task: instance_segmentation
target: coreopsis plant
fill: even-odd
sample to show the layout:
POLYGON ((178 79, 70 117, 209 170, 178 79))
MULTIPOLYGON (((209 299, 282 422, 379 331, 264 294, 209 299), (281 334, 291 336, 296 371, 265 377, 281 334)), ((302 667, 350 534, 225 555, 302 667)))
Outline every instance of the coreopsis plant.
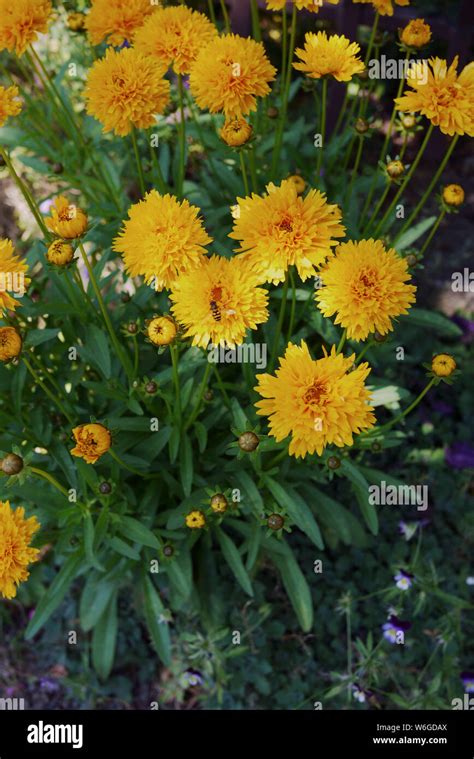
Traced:
MULTIPOLYGON (((373 460, 378 451, 405 444, 404 420, 434 384, 455 379, 457 363, 451 355, 426 356, 429 382, 421 391, 399 387, 393 373, 394 353, 406 328, 459 332, 448 320, 415 307, 417 276, 437 227, 464 201, 464 189, 455 183, 443 187, 439 217, 421 218, 427 200, 438 187, 459 135, 472 135, 474 106, 473 63, 458 73, 457 63, 432 58, 425 82, 415 67, 388 103, 391 116, 385 139, 371 122, 371 88, 363 74, 377 49, 376 31, 395 6, 390 0, 373 0, 374 24, 368 43, 320 30, 303 34, 298 23, 304 10, 316 15, 328 3, 267 1, 267 9, 281 15, 283 45, 273 59, 253 4, 254 38, 232 34, 225 3, 203 4, 202 10, 141 0, 93 0, 83 19, 72 18, 46 0, 0 1, 0 47, 3 51, 0 90, 0 147, 2 179, 8 175, 23 198, 28 231, 18 228, 17 240, 0 239, 0 402, 2 456, 16 465, 2 467, 0 486, 0 594, 7 600, 31 591, 35 610, 25 630, 28 640, 40 635, 66 596, 77 599, 79 626, 91 639, 93 664, 102 679, 113 667, 121 598, 127 598, 162 662, 169 666, 173 655, 173 616, 189 609, 211 630, 213 608, 226 602, 220 579, 229 578, 244 596, 254 597, 257 582, 270 592, 269 571, 279 574, 302 630, 311 631, 316 610, 310 591, 312 567, 298 563, 297 545, 305 540, 317 555, 357 542, 363 529, 376 536, 380 513, 369 497, 369 486, 387 478, 373 460), (455 138, 409 218, 399 214, 434 129, 455 138), (328 123, 328 103, 339 90, 342 103, 335 126, 328 123), (65 61, 51 38, 67 34, 72 52, 65 61), (369 135, 377 154, 368 159, 369 135)), ((421 21, 400 38, 411 47, 430 41, 429 28, 421 21)), ((424 367, 412 366, 412 375, 423 382, 424 367)))

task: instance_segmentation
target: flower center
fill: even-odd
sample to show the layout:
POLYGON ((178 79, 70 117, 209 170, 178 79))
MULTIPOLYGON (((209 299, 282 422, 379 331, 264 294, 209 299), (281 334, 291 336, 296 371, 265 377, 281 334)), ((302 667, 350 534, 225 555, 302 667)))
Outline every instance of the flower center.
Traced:
POLYGON ((282 217, 282 219, 277 223, 277 227, 283 231, 287 232, 289 233, 293 231, 293 223, 291 218, 287 215, 286 215, 282 217))
POLYGON ((303 400, 306 405, 310 406, 317 405, 320 401, 324 393, 325 387, 324 383, 320 381, 315 380, 311 386, 307 388, 303 396, 303 400))
POLYGON ((363 299, 372 298, 377 295, 378 291, 379 280, 377 272, 372 269, 363 269, 353 283, 352 288, 353 295, 357 298, 363 299))

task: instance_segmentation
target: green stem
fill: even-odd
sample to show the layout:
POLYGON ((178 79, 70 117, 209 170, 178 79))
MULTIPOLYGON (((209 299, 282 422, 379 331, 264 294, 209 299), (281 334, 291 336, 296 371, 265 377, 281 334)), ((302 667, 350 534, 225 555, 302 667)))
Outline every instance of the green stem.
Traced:
POLYGON ((363 237, 367 235, 371 228, 373 223, 377 218, 379 212, 383 206, 392 185, 392 183, 387 179, 387 184, 384 191, 381 196, 374 211, 362 233, 363 237))
MULTIPOLYGON (((397 110, 394 104, 388 129, 384 141, 380 154, 378 163, 385 161, 387 148, 392 136, 393 126, 395 121, 397 110)), ((376 179, 378 175, 377 170, 374 174, 368 196, 360 217, 362 223, 369 208, 376 186, 376 179)), ((403 75, 400 80, 396 98, 400 97, 402 92, 405 81, 403 75)), ((405 62, 409 60, 410 54, 408 51, 405 58, 405 62)))
POLYGON ((334 128, 333 135, 336 136, 342 124, 344 116, 346 111, 349 98, 349 84, 347 84, 346 87, 344 99, 334 128))
POLYGON ((290 319, 288 331, 287 336, 287 342, 289 342, 292 335, 293 330, 295 321, 296 307, 296 282, 293 270, 290 268, 290 279, 292 290, 292 297, 290 315, 290 319))
POLYGON ((228 35, 231 31, 230 26, 230 22, 225 0, 220 0, 220 3, 223 16, 224 20, 225 30, 228 35))
POLYGON ((404 418, 413 410, 414 410, 431 388, 435 382, 436 378, 432 378, 430 381, 419 395, 407 409, 399 415, 396 418, 380 427, 376 428, 375 432, 378 433, 383 430, 389 429, 400 421, 404 418))
POLYGON ((178 178, 176 190, 178 197, 182 198, 183 194, 186 160, 186 130, 184 104, 184 92, 183 79, 181 74, 178 74, 178 88, 179 110, 180 114, 179 123, 179 145, 180 157, 178 178))
POLYGON ((239 151, 240 164, 243 182, 244 186, 245 196, 247 197, 250 195, 247 171, 245 163, 244 155, 242 150, 239 151))
POLYGON ((286 117, 288 104, 288 100, 291 83, 292 63, 295 45, 296 33, 297 10, 295 5, 293 5, 290 39, 287 63, 286 75, 282 92, 282 99, 276 138, 274 147, 271 170, 271 175, 274 179, 279 160, 283 142, 284 129, 286 124, 286 117))
POLYGON ((279 314, 277 325, 275 333, 269 369, 270 371, 273 369, 278 353, 280 337, 284 320, 289 286, 289 272, 287 272, 282 292, 282 297, 279 314))
POLYGON ((178 349, 176 344, 172 344, 170 347, 171 358, 172 364, 173 380, 175 389, 176 401, 176 406, 178 421, 179 425, 181 425, 182 407, 181 409, 181 398, 180 385, 178 365, 178 349))
POLYGON ((63 495, 67 498, 69 498, 69 494, 67 490, 51 475, 47 472, 38 468, 31 466, 28 467, 28 471, 43 479, 49 482, 56 489, 63 495))
POLYGON ((6 151, 0 145, 0 153, 6 165, 11 176, 24 198, 38 225, 47 242, 51 242, 51 235, 45 225, 40 212, 27 186, 19 176, 16 171, 6 151))
POLYGON ((167 184, 163 176, 159 159, 156 154, 156 149, 152 146, 150 138, 152 133, 148 133, 148 138, 151 158, 153 167, 156 172, 157 176, 157 182, 159 190, 161 194, 166 194, 168 190, 167 184))
POLYGON ((347 207, 349 207, 352 195, 353 187, 355 179, 358 171, 363 149, 364 139, 362 135, 360 135, 359 138, 358 150, 357 151, 355 163, 353 168, 350 182, 347 194, 347 202, 346 200, 347 207))
POLYGON ((407 221, 405 223, 395 239, 393 244, 395 244, 404 232, 411 226, 429 198, 435 186, 444 170, 455 147, 459 138, 459 135, 455 135, 443 159, 430 184, 419 202, 407 221))
POLYGON ((252 191, 257 194, 258 191, 258 182, 256 170, 256 158, 255 149, 256 148, 252 147, 249 152, 250 173, 251 177, 252 187, 252 191))
POLYGON ((211 20, 214 25, 216 25, 216 18, 215 11, 213 5, 213 0, 208 0, 208 5, 209 15, 211 20))
POLYGON ((346 610, 346 636, 347 658, 347 672, 348 680, 347 697, 348 703, 350 703, 352 694, 351 690, 352 680, 352 641, 351 618, 351 609, 349 604, 346 610))
POLYGON ((220 373, 216 365, 214 363, 212 366, 212 370, 216 376, 217 384, 226 404, 229 409, 231 405, 231 402, 226 390, 225 390, 220 373))
POLYGON ((444 208, 439 215, 428 236, 419 253, 420 257, 423 256, 431 242, 435 234, 444 218, 446 214, 446 210, 444 208))
POLYGON ((90 281, 96 297, 106 327, 108 331, 118 357, 129 379, 133 379, 133 371, 128 354, 123 351, 116 335, 105 304, 99 287, 82 242, 80 242, 79 247, 83 261, 89 274, 90 281))
POLYGON ((374 232, 374 237, 377 237, 382 230, 393 209, 405 190, 417 168, 420 161, 425 151, 434 128, 433 124, 431 123, 426 133, 425 137, 416 157, 408 173, 385 213, 374 232))
POLYGON ((139 352, 138 343, 136 335, 133 335, 134 355, 134 360, 133 369, 134 377, 137 377, 138 372, 139 360, 139 352))
POLYGON ((357 356, 355 360, 354 365, 355 366, 361 361, 367 351, 375 344, 375 340, 370 340, 364 347, 360 353, 357 356))
POLYGON ((287 12, 285 7, 282 12, 282 52, 281 73, 280 71, 281 80, 280 80, 284 87, 286 80, 287 53, 288 47, 288 25, 287 12))
POLYGON ((30 351, 29 354, 30 357, 36 365, 39 371, 41 371, 45 379, 49 380, 55 391, 60 395, 62 394, 62 390, 54 378, 48 370, 43 364, 40 359, 34 352, 30 351))
POLYGON ((322 83, 322 98, 320 131, 322 144, 318 151, 316 175, 316 182, 320 182, 320 174, 322 165, 323 155, 325 145, 326 129, 327 101, 328 78, 324 76, 322 83))
POLYGON ((258 42, 262 41, 261 40, 261 34, 258 8, 256 0, 250 0, 250 4, 252 21, 252 31, 254 39, 258 42))
POLYGON ((41 388, 47 396, 60 411, 65 417, 72 426, 73 420, 70 414, 65 408, 62 403, 51 391, 41 379, 29 362, 27 358, 23 354, 22 359, 27 369, 30 373, 36 382, 41 388))
POLYGON ((369 44, 364 62, 365 67, 367 67, 373 47, 376 33, 378 28, 379 21, 380 15, 378 11, 375 16, 371 32, 371 35, 369 40, 369 44))
POLYGON ((141 195, 144 197, 146 193, 146 189, 145 180, 143 169, 139 152, 135 126, 131 131, 131 137, 137 168, 141 195))
POLYGON ((338 345, 337 347, 336 354, 342 353, 341 352, 345 344, 347 336, 347 329, 344 329, 338 345))
POLYGON ((198 416, 200 412, 202 406, 204 395, 208 382, 209 375, 211 370, 211 363, 208 361, 205 369, 199 392, 198 393, 198 398, 193 411, 190 418, 185 427, 185 431, 190 428, 198 416))

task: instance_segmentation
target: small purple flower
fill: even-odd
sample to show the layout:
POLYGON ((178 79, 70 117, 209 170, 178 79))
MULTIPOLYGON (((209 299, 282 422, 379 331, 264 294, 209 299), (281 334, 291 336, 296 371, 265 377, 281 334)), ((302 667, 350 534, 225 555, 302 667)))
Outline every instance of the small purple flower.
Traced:
POLYGON ((388 622, 382 625, 383 637, 392 644, 403 642, 404 638, 404 633, 411 628, 411 623, 407 621, 402 621, 393 615, 389 617, 388 622))
POLYGON ((132 46, 128 40, 124 40, 124 41, 120 47, 120 49, 129 48, 132 46))
POLYGON ((204 683, 204 679, 201 674, 201 673, 193 669, 189 669, 184 672, 181 678, 181 684, 183 688, 200 686, 204 683))
POLYGON ((13 687, 8 687, 6 690, 6 694, 8 698, 11 698, 15 692, 15 688, 13 687))
POLYGON ((365 703, 367 699, 371 697, 374 694, 368 690, 363 688, 359 683, 354 683, 352 686, 353 697, 360 703, 365 703))
POLYGON ((40 689, 48 693, 53 693, 58 691, 60 687, 56 681, 49 678, 40 678, 40 689))
POLYGON ((465 692, 470 694, 474 692, 474 672, 465 671, 461 673, 460 677, 463 683, 465 692))
POLYGON ((411 586, 413 582, 413 575, 410 574, 401 569, 400 569, 394 577, 395 582, 397 588, 404 591, 408 590, 411 586))
POLYGON ((410 522, 400 521, 399 524, 399 530, 401 534, 402 534, 406 541, 410 540, 416 532, 418 527, 418 523, 414 522, 410 522))
POLYGON ((464 441, 456 441, 447 448, 445 452, 445 460, 448 465, 454 469, 463 469, 474 468, 474 447, 470 444, 464 441))
POLYGON ((461 340, 464 343, 470 343, 474 338, 474 321, 470 320, 458 315, 456 315, 450 319, 460 327, 464 334, 461 340))
POLYGON ((39 205, 39 209, 42 214, 48 214, 51 208, 54 203, 53 199, 50 198, 45 200, 39 205))

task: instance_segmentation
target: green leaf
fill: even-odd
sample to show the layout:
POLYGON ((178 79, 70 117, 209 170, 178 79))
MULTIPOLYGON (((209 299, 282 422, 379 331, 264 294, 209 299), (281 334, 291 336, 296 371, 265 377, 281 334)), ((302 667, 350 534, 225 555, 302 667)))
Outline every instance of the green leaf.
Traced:
POLYGON ((181 481, 185 497, 189 497, 192 488, 193 478, 193 455, 191 442, 188 435, 184 433, 182 440, 182 444, 180 448, 180 469, 181 481))
POLYGON ((250 503, 254 512, 259 519, 264 511, 264 503, 256 485, 248 473, 243 470, 239 470, 239 483, 250 503))
POLYGON ((176 592, 186 600, 189 598, 192 590, 192 577, 191 579, 191 584, 188 577, 181 566, 178 560, 176 558, 166 564, 166 569, 171 585, 176 592))
POLYGON ((223 555, 234 575, 244 591, 249 595, 253 597, 253 591, 251 582, 241 558, 240 553, 231 539, 217 526, 215 532, 223 555))
POLYGON ((164 611, 164 607, 156 589, 148 576, 143 575, 142 586, 144 597, 144 608, 146 621, 153 645, 160 659, 165 666, 169 667, 171 664, 171 642, 167 623, 159 620, 164 611))
POLYGON ((404 250, 415 242, 426 232, 433 226, 437 219, 436 215, 431 217, 424 219, 406 231, 400 238, 395 247, 397 251, 402 251, 404 250))
POLYGON ((200 453, 202 453, 206 450, 208 438, 208 433, 206 428, 201 422, 195 421, 193 427, 194 425, 194 430, 198 441, 199 449, 200 453))
POLYGON ((348 522, 346 509, 338 502, 331 498, 321 491, 313 486, 308 491, 308 495, 310 490, 314 498, 314 508, 316 512, 321 519, 329 528, 333 529, 336 533, 346 545, 351 544, 351 531, 348 522))
POLYGON ((41 599, 38 604, 34 615, 27 627, 25 633, 26 640, 30 640, 44 625, 49 618, 61 603, 74 579, 83 565, 83 551, 76 552, 67 559, 51 584, 45 595, 41 599))
POLYGON ((462 335, 462 330, 453 322, 443 315, 434 311, 417 308, 411 308, 406 316, 399 317, 400 323, 409 323, 429 332, 434 332, 442 336, 457 338, 462 335))
POLYGON ((84 517, 84 545, 86 558, 90 565, 94 567, 101 572, 105 571, 104 567, 99 562, 94 553, 94 524, 90 513, 84 517))
POLYGON ((105 378, 109 379, 111 376, 111 361, 108 342, 106 336, 99 328, 94 325, 89 324, 87 330, 87 338, 86 345, 81 347, 79 351, 82 358, 89 362, 99 370, 105 378))
POLYGON ((110 580, 99 581, 94 577, 93 581, 88 581, 85 585, 82 593, 79 608, 79 616, 82 629, 87 632, 95 626, 102 615, 106 606, 110 602, 115 585, 110 580))
POLYGON ((313 606, 311 594, 309 586, 294 557, 293 553, 289 550, 287 555, 283 556, 272 554, 272 560, 280 572, 284 586, 298 619, 300 626, 304 632, 309 632, 313 624, 313 606))
POLYGON ((352 485, 364 519, 372 534, 378 535, 378 516, 374 505, 369 500, 369 486, 365 478, 358 468, 351 462, 347 459, 343 459, 341 463, 341 470, 350 481, 352 485))
POLYGON ((25 347, 37 346, 49 341, 55 339, 61 330, 58 328, 46 328, 44 329, 35 329, 29 330, 25 339, 25 347))
POLYGON ((136 561, 140 559, 140 554, 134 548, 117 536, 114 536, 110 541, 110 545, 117 553, 130 559, 136 561))
POLYGON ((233 422, 235 427, 240 431, 246 430, 249 424, 247 417, 244 412, 236 398, 232 396, 231 401, 231 410, 233 417, 233 422))
POLYGON ((262 530, 261 525, 255 524, 252 530, 252 532, 248 540, 248 549, 246 563, 246 568, 249 573, 256 563, 261 545, 262 534, 262 530))
POLYGON ((101 680, 106 680, 111 672, 115 655, 118 623, 117 606, 117 593, 114 593, 103 613, 99 621, 94 628, 92 638, 92 661, 95 669, 98 675, 101 680))
POLYGON ((286 510, 290 517, 295 523, 312 541, 320 550, 324 550, 324 543, 318 526, 310 509, 302 497, 288 486, 284 488, 277 482, 266 475, 264 482, 279 505, 286 510))
POLYGON ((156 549, 159 549, 160 543, 156 536, 150 529, 134 518, 127 516, 122 516, 119 527, 122 534, 134 542, 156 549))

